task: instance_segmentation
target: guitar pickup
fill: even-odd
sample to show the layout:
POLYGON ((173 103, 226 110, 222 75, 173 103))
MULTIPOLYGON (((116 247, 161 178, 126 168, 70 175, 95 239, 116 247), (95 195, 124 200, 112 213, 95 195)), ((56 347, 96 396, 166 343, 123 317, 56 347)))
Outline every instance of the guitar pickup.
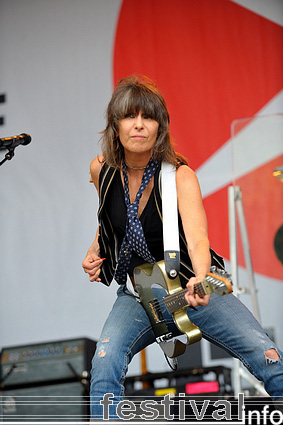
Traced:
POLYGON ((164 320, 163 316, 161 312, 160 305, 157 299, 156 298, 149 302, 149 306, 154 319, 156 323, 164 322, 164 320))

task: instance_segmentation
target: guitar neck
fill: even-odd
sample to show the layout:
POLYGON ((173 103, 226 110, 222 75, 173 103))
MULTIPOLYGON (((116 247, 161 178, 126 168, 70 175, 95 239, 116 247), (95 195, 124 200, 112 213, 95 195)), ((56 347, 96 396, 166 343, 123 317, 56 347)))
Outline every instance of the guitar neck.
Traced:
MULTIPOLYGON (((208 273, 203 281, 198 283, 194 285, 194 293, 203 298, 206 294, 216 293, 218 295, 224 295, 228 293, 232 292, 232 283, 230 277, 227 272, 213 268, 214 273, 208 273)), ((168 310, 171 314, 180 309, 189 306, 185 298, 187 290, 186 288, 172 294, 170 294, 164 298, 165 303, 168 310)))
MULTIPOLYGON (((185 298, 185 295, 188 290, 186 288, 177 292, 177 293, 166 296, 164 300, 168 310, 171 314, 177 310, 189 306, 185 298)), ((208 293, 211 291, 207 292, 206 292, 204 287, 201 281, 194 286, 194 293, 202 297, 208 293)))

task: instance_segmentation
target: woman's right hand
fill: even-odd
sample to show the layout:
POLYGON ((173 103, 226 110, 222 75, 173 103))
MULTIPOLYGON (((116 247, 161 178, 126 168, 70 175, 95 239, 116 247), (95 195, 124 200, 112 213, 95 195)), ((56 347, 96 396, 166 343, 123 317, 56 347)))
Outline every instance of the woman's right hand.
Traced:
POLYGON ((102 259, 94 253, 88 253, 85 258, 82 264, 82 266, 84 270, 89 276, 89 280, 92 282, 96 281, 101 283, 101 279, 99 277, 100 273, 100 269, 103 262, 103 259, 102 259))

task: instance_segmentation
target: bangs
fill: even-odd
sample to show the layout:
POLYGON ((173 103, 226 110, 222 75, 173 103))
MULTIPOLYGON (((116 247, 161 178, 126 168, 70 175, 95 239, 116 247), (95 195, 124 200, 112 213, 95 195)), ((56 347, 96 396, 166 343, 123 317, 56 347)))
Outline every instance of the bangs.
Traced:
POLYGON ((159 97, 154 93, 145 89, 144 87, 131 87, 119 96, 116 100, 116 105, 114 107, 114 115, 117 120, 121 119, 130 114, 138 115, 141 110, 144 115, 150 118, 156 120, 160 124, 164 119, 168 120, 164 116, 164 107, 159 97))
POLYGON ((107 108, 106 117, 106 126, 102 138, 102 150, 105 162, 112 167, 120 169, 122 160, 124 156, 124 148, 119 138, 119 121, 124 118, 132 116, 136 117, 141 113, 146 118, 150 118, 154 120, 159 124, 157 137, 153 147, 152 157, 154 160, 161 161, 165 160, 175 165, 177 164, 175 151, 171 142, 171 138, 169 128, 170 119, 165 100, 155 84, 148 77, 141 75, 133 75, 122 79, 115 88, 107 108))

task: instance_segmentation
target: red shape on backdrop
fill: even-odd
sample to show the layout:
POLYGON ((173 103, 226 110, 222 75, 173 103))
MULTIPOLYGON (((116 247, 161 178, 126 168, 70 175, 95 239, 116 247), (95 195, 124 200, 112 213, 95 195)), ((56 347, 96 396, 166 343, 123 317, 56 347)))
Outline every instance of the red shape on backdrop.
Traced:
MULTIPOLYGON (((274 247, 274 240, 277 232, 283 223, 283 215, 282 211, 283 199, 283 183, 277 178, 273 177, 273 170, 278 166, 283 164, 283 155, 269 162, 243 177, 237 180, 236 184, 240 186, 242 192, 243 204, 246 221, 248 224, 248 233, 254 269, 259 273, 277 278, 282 280, 283 274, 283 268, 281 263, 276 255, 274 247)), ((244 259, 242 250, 240 248, 239 255, 239 263, 244 265, 244 259)))
MULTIPOLYGON (((247 229, 252 260, 254 270, 258 273, 275 278, 279 280, 283 278, 283 267, 275 252, 274 245, 274 241, 276 234, 283 222, 282 208, 283 202, 283 183, 277 178, 273 177, 273 170, 278 166, 283 164, 283 155, 258 168, 237 180, 236 183, 241 188, 244 212, 247 225, 247 229)), ((222 224, 220 229, 219 214, 219 210, 223 208, 222 213, 228 217, 228 186, 226 186, 214 194, 205 198, 204 203, 205 209, 211 213, 208 215, 210 240, 214 241, 213 247, 219 252, 229 252, 229 241, 228 226, 222 224), (219 223, 216 227, 213 223, 219 223)), ((238 264, 245 267, 245 261, 241 242, 241 236, 239 230, 237 234, 238 244, 238 264)))
MULTIPOLYGON (((167 102, 171 118, 171 130, 178 150, 187 157, 192 168, 196 169, 229 139, 231 122, 237 118, 252 116, 280 91, 283 85, 282 66, 283 29, 278 25, 228 0, 187 0, 123 0, 116 32, 114 55, 114 84, 127 75, 134 73, 141 73, 153 78, 163 93, 167 102)), ((221 191, 208 198, 217 200, 221 197, 221 204, 214 202, 206 202, 206 209, 210 225, 210 243, 227 258, 229 258, 228 229, 224 241, 222 232, 224 224, 228 227, 227 198, 221 191)))

